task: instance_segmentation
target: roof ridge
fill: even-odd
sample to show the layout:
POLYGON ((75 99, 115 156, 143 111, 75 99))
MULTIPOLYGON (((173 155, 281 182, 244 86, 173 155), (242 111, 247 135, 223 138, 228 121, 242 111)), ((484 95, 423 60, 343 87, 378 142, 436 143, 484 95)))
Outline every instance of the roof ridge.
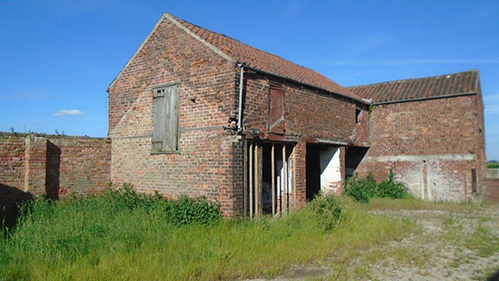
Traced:
POLYGON ((347 89, 352 88, 356 88, 370 86, 385 84, 398 83, 412 81, 419 80, 423 80, 427 79, 451 76, 453 76, 465 73, 479 72, 479 69, 475 68, 467 71, 463 71, 452 73, 439 75, 423 77, 415 78, 409 78, 405 79, 393 80, 383 82, 379 82, 366 84, 356 85, 350 86, 346 86, 347 89))
POLYGON ((266 53, 270 55, 281 59, 294 64, 302 68, 313 71, 331 80, 329 77, 327 77, 315 70, 296 63, 290 60, 278 55, 253 46, 243 42, 240 40, 222 33, 214 31, 209 29, 193 23, 179 18, 167 12, 164 13, 168 15, 169 15, 176 19, 176 20, 180 20, 187 23, 192 25, 198 28, 203 29, 208 31, 236 41, 251 48, 253 48, 266 53))
POLYGON ((239 40, 224 34, 203 27, 177 17, 169 13, 165 12, 166 16, 182 25, 185 29, 208 44, 235 61, 248 64, 249 67, 278 76, 285 79, 306 85, 310 85, 319 89, 342 96, 356 100, 364 103, 364 99, 345 87, 337 83, 330 78, 313 69, 304 66, 270 52, 258 48, 245 43, 239 40), (245 49, 251 52, 262 52, 256 55, 270 56, 268 58, 274 60, 274 64, 271 63, 263 66, 258 64, 264 63, 265 59, 260 58, 256 59, 259 63, 255 62, 255 58, 249 58, 244 56, 245 49), (279 68, 288 68, 293 72, 285 71, 279 71, 279 68), (298 73, 299 78, 292 74, 296 74, 298 73), (234 44, 233 49, 229 46, 234 44), (230 45, 223 45, 228 42, 230 45), (215 37, 220 37, 217 41, 215 37), (309 81, 314 79, 314 82, 309 81))

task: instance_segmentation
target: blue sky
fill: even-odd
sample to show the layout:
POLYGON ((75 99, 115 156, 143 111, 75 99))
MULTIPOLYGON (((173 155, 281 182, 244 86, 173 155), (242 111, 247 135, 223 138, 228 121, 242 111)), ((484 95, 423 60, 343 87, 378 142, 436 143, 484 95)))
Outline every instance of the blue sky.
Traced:
POLYGON ((19 132, 33 131, 51 133, 58 131, 73 135, 105 136, 107 132, 107 88, 152 29, 163 12, 169 12, 188 21, 235 38, 246 43, 316 70, 345 86, 444 74, 480 68, 482 87, 485 96, 487 149, 488 159, 499 159, 499 54, 499 1, 379 1, 375 0, 353 1, 159 1, 97 0, 75 1, 25 1, 3 0, 0 4, 0 131, 10 131, 12 127, 19 132))

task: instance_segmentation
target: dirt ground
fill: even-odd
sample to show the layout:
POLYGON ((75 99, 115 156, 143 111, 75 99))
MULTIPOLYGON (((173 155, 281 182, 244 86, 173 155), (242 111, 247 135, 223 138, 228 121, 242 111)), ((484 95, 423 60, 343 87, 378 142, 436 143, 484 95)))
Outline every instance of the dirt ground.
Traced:
POLYGON ((375 245, 359 253, 356 257, 344 259, 340 256, 331 257, 328 261, 315 262, 311 264, 295 266, 273 280, 498 280, 499 266, 499 205, 491 205, 484 207, 449 208, 443 205, 444 209, 433 208, 429 210, 387 210, 375 209, 369 211, 377 215, 396 217, 412 220, 419 226, 417 232, 413 233, 401 241, 392 241, 383 245, 375 245))

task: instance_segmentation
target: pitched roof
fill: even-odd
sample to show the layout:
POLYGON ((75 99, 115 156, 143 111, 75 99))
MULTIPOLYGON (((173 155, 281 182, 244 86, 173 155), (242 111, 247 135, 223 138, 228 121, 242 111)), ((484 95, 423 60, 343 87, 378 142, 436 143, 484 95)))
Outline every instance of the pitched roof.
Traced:
POLYGON ((478 89, 479 70, 469 71, 445 75, 413 79, 408 79, 372 84, 348 87, 347 88, 363 98, 372 99, 374 103, 391 102, 406 100, 413 100, 429 98, 434 98, 442 96, 477 93, 478 89))
POLYGON ((301 83, 311 85, 324 90, 345 96, 360 101, 364 101, 359 96, 328 78, 313 70, 299 65, 275 55, 250 46, 228 36, 208 30, 178 18, 170 14, 165 14, 178 22, 190 31, 218 49, 228 56, 239 62, 244 63, 250 67, 259 70, 289 79, 301 83))

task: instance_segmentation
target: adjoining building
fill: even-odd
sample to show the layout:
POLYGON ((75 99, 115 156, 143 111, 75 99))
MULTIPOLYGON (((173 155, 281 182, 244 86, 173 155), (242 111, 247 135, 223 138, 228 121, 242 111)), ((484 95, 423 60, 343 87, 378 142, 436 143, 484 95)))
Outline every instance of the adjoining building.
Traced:
POLYGON ((399 179, 407 183, 412 194, 421 198, 432 200, 464 201, 473 199, 475 195, 481 193, 483 178, 486 168, 484 117, 484 109, 478 69, 465 72, 425 78, 403 80, 351 87, 347 88, 362 97, 372 99, 371 113, 369 120, 369 139, 370 147, 356 171, 363 175, 371 173, 378 179, 385 177, 391 169, 399 179))

